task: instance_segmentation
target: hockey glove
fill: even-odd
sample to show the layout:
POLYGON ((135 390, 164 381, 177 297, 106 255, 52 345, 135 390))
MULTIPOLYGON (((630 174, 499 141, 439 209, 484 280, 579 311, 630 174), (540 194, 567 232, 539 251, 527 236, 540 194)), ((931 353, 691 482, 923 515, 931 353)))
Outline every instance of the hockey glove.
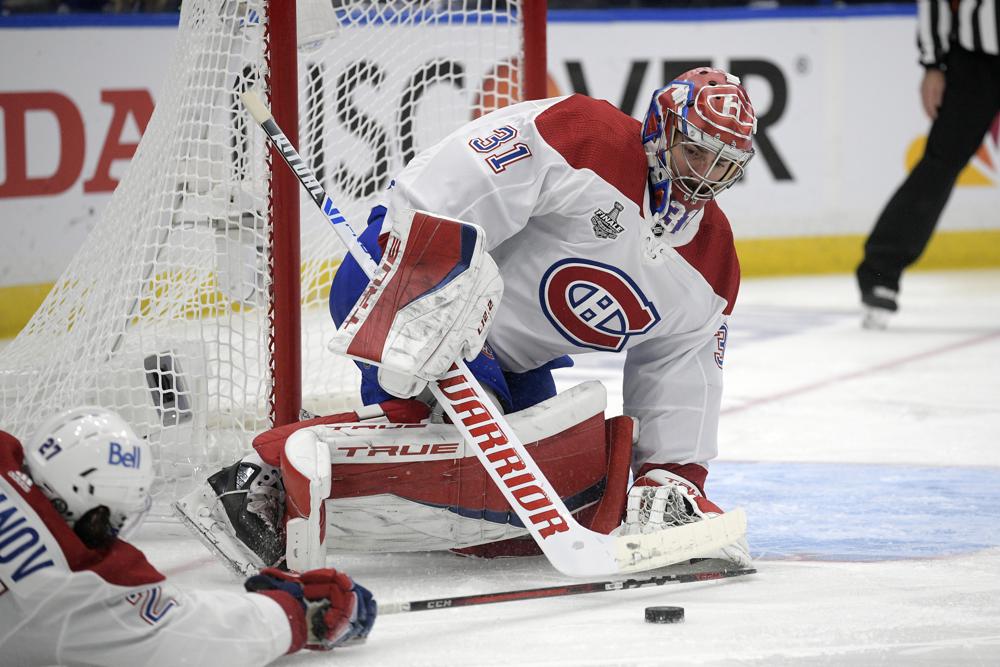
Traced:
MULTIPOLYGON (((622 532, 627 535, 654 532, 702 520, 723 514, 723 510, 707 498, 695 484, 675 472, 663 469, 651 469, 637 479, 628 493, 626 514, 622 532)), ((717 558, 729 561, 741 567, 751 567, 752 563, 745 537, 716 552, 707 554, 704 558, 717 558)))
POLYGON ((420 395, 427 383, 444 375, 458 358, 473 359, 480 353, 503 294, 503 282, 496 264, 485 249, 485 232, 475 225, 407 209, 397 215, 377 272, 329 343, 330 351, 378 366, 378 383, 393 396, 407 398, 420 395))
POLYGON ((278 602, 289 613, 293 639, 290 653, 303 647, 313 650, 328 650, 352 640, 365 640, 373 625, 377 614, 377 605, 371 593, 363 587, 355 583, 346 575, 331 568, 312 570, 299 574, 281 571, 275 568, 264 568, 257 574, 247 579, 244 586, 247 591, 264 594, 278 602), (294 613, 295 606, 286 604, 290 596, 303 614, 294 613))

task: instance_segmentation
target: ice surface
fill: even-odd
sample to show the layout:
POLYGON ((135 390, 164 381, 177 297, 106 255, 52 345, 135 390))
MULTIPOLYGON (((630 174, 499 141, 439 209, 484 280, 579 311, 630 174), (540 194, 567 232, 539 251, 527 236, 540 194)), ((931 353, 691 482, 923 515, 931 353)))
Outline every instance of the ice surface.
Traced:
MULTIPOLYGON (((708 479, 708 494, 724 507, 745 506, 750 520, 749 539, 760 573, 742 579, 393 615, 380 618, 366 645, 285 658, 286 664, 391 665, 903 665, 1000 664, 1000 270, 908 274, 902 287, 901 311, 885 332, 862 331, 856 289, 850 276, 745 280, 730 328, 719 458, 708 479), (680 605, 687 610, 683 625, 654 625, 643 622, 643 608, 656 604, 680 605)), ((384 601, 401 601, 551 585, 566 581, 541 558, 495 561, 464 559, 446 553, 339 557, 330 563, 349 572, 384 601)), ((165 573, 182 585, 237 588, 225 569, 178 526, 147 525, 135 541, 165 573)), ((595 377, 609 384, 609 413, 621 412, 618 356, 588 354, 558 376, 562 387, 595 377)))

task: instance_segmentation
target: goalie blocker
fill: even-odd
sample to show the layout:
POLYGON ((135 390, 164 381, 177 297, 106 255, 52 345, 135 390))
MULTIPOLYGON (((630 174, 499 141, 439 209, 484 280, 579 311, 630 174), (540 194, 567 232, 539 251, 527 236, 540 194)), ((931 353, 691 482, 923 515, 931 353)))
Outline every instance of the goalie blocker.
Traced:
POLYGON ((387 238, 378 269, 329 343, 329 349, 334 353, 378 366, 378 383, 393 396, 406 398, 418 395, 428 382, 443 376, 457 358, 474 359, 483 347, 495 312, 503 293, 503 283, 494 260, 485 250, 485 232, 476 225, 410 209, 397 217, 387 238))

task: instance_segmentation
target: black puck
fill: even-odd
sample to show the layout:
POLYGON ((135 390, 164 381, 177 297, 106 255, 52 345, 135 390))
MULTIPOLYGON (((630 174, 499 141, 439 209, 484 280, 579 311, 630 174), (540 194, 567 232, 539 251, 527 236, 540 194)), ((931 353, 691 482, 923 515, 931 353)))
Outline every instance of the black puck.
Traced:
POLYGON ((645 608, 645 621, 652 623, 676 623, 683 622, 684 618, 684 608, 673 606, 653 606, 645 608))

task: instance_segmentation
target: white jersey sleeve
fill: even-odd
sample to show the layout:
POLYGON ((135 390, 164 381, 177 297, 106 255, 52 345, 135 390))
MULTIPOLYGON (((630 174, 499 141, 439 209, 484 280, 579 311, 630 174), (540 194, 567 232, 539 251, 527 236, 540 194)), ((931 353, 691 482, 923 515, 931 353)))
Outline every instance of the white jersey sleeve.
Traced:
POLYGON ((722 361, 728 326, 722 322, 714 336, 706 337, 702 331, 695 338, 705 342, 678 355, 668 339, 653 339, 630 349, 627 355, 623 383, 624 413, 638 418, 640 428, 634 458, 639 464, 705 463, 718 455, 717 435, 722 393, 722 361))
POLYGON ((639 419, 640 431, 634 459, 640 467, 646 464, 707 464, 718 452, 717 438, 722 396, 724 359, 729 330, 728 321, 735 304, 740 282, 740 271, 729 221, 713 201, 706 208, 699 232, 690 243, 671 250, 703 279, 713 307, 684 309, 689 315, 700 310, 703 317, 692 319, 690 325, 670 336, 652 338, 628 350, 623 381, 624 412, 639 419))
POLYGON ((281 605, 265 596, 228 591, 184 591, 172 585, 131 545, 117 540, 107 550, 88 550, 21 468, 21 447, 14 438, 0 431, 0 652, 4 664, 217 665, 264 665, 286 653, 291 645, 291 628, 281 605))

